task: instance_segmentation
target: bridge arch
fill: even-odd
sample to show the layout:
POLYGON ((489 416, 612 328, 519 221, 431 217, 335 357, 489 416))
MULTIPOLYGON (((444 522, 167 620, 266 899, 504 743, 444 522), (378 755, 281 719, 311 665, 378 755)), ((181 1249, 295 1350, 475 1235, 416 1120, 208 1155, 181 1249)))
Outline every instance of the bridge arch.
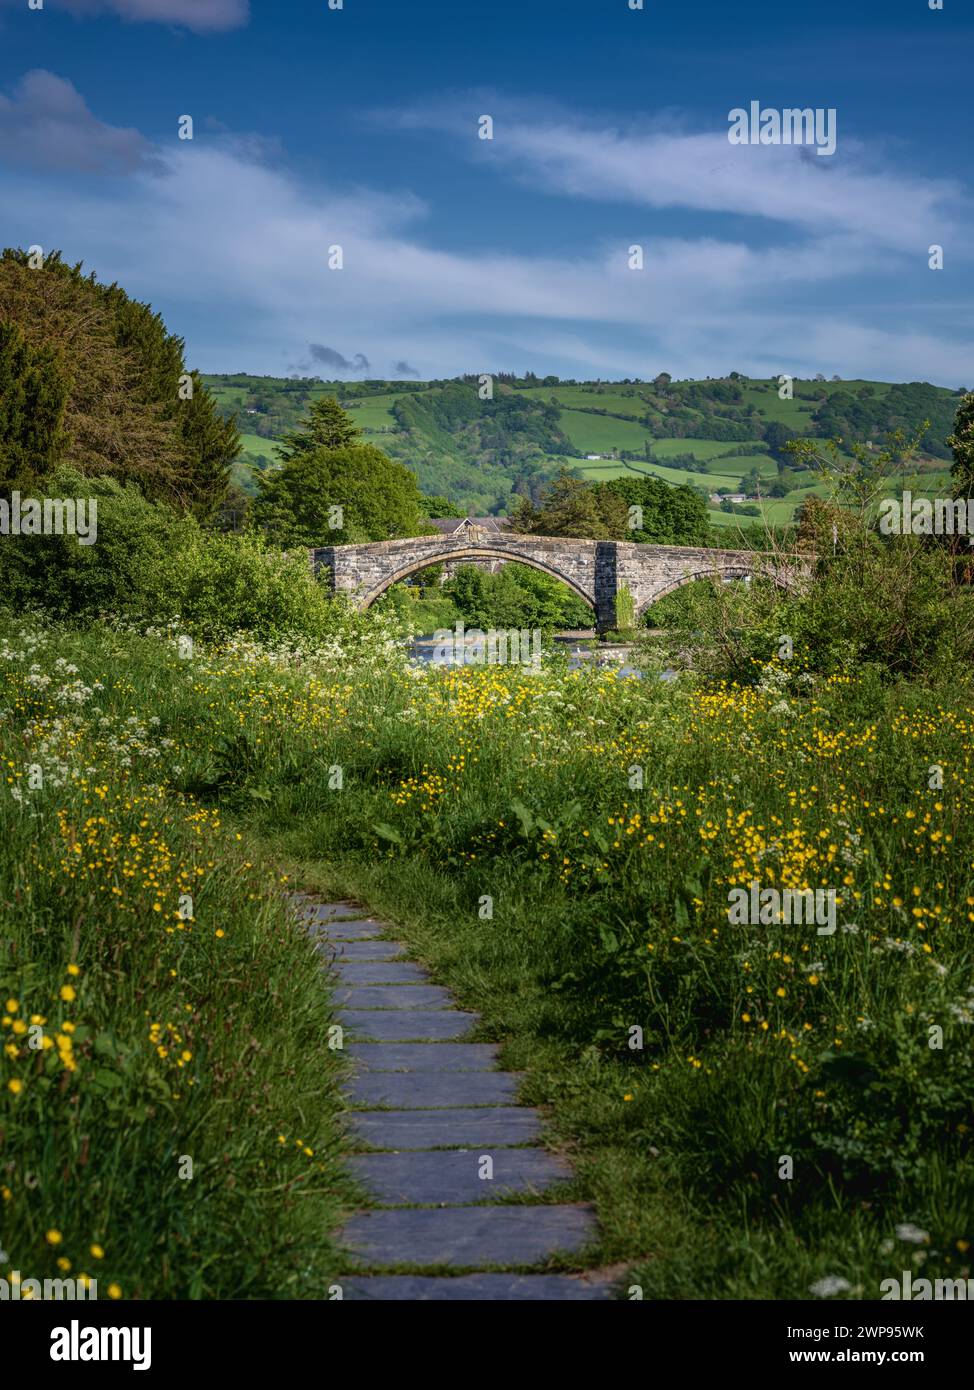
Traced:
POLYGON ((414 561, 385 576, 367 592, 358 596, 357 602, 361 611, 365 611, 385 592, 396 583, 415 573, 438 563, 468 559, 472 560, 489 558, 533 568, 561 582, 596 612, 595 596, 581 587, 565 573, 554 565, 547 564, 532 556, 500 547, 478 544, 467 548, 449 547, 414 561))
POLYGON ((637 604, 637 616, 641 616, 649 607, 685 586, 703 579, 740 580, 751 578, 769 579, 776 587, 787 590, 795 586, 794 577, 783 575, 760 565, 745 565, 739 563, 720 563, 694 572, 688 571, 662 585, 649 597, 637 604))

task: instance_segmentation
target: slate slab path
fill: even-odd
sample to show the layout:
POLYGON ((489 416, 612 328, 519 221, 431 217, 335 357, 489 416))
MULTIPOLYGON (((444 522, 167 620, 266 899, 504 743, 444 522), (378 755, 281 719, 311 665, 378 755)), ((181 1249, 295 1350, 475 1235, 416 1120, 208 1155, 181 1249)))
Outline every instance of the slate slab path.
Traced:
POLYGON ((339 1237, 349 1256, 349 1269, 341 1280, 344 1297, 359 1300, 587 1300, 611 1298, 611 1281, 606 1275, 542 1273, 554 1255, 577 1255, 596 1237, 595 1219, 588 1204, 539 1200, 542 1193, 572 1176, 568 1164, 540 1147, 541 1121, 536 1109, 517 1104, 517 1076, 496 1069, 496 1045, 464 1041, 479 1020, 476 1014, 458 1009, 450 991, 431 982, 426 969, 405 959, 406 947, 388 937, 392 929, 349 902, 323 903, 298 895, 294 908, 316 943, 331 978, 352 1070, 346 1083, 348 1166, 376 1205, 352 1216, 339 1237))

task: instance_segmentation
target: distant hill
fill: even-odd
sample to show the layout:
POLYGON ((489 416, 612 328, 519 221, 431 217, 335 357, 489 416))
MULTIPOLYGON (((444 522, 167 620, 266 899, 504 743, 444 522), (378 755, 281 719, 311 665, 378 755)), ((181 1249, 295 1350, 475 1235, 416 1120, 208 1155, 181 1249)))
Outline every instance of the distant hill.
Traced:
POLYGON ((424 493, 445 496, 473 513, 507 512, 518 494, 533 496, 563 465, 594 481, 648 472, 674 484, 688 483, 705 493, 714 524, 736 526, 756 512, 753 496, 760 490, 763 511, 776 523, 788 523, 803 499, 821 488, 812 474, 795 470, 782 445, 795 435, 882 445, 896 429, 910 436, 927 420, 920 455, 900 481, 919 493, 947 487, 950 455, 946 442, 962 392, 922 383, 897 384, 862 380, 794 380, 792 399, 780 399, 777 380, 757 380, 734 373, 723 379, 672 381, 664 375, 653 382, 565 382, 553 377, 494 375, 492 400, 480 400, 477 377, 425 382, 381 380, 347 383, 223 374, 203 378, 224 417, 237 421, 244 446, 234 476, 244 489, 253 490, 253 473, 275 462, 274 441, 295 426, 314 397, 334 393, 362 428, 365 437, 414 469, 424 493))

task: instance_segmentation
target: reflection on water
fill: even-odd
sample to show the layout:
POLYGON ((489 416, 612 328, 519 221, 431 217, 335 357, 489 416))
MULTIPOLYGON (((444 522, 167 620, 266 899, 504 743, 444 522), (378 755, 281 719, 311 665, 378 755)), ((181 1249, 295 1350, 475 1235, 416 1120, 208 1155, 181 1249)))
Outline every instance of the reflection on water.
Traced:
MULTIPOLYGON (((642 671, 626 663, 626 658, 631 648, 623 644, 599 644, 595 650, 583 646, 575 639, 556 634, 553 641, 568 653, 568 669, 577 669, 593 663, 601 668, 614 669, 620 678, 642 678, 642 671)), ((465 657, 471 653, 476 641, 467 634, 467 643, 443 642, 431 634, 413 638, 409 644, 409 658, 422 663, 442 665, 485 664, 477 660, 465 661, 465 657)), ((668 669, 661 673, 660 679, 669 680, 675 679, 676 671, 668 669)))

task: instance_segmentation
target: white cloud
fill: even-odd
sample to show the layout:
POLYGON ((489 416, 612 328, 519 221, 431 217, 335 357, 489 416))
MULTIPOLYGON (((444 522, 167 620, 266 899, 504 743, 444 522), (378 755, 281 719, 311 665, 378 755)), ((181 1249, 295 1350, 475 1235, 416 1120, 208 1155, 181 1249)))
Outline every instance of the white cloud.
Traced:
POLYGON ((971 212, 969 199, 958 181, 920 177, 881 167, 878 153, 843 133, 840 112, 838 152, 832 157, 812 157, 801 147, 730 145, 725 121, 712 131, 692 133, 668 127, 629 132, 610 125, 596 126, 549 114, 533 115, 527 106, 489 100, 483 109, 495 111, 494 141, 479 142, 470 112, 481 107, 474 102, 461 112, 456 104, 396 112, 385 118, 404 128, 449 132, 466 142, 472 158, 488 153, 493 164, 548 192, 579 199, 627 203, 657 209, 674 208, 761 218, 791 226, 816 237, 843 234, 860 237, 872 247, 913 253, 935 241, 946 242, 971 212))
POLYGON ((442 250, 425 243, 423 232, 431 211, 411 193, 337 192, 316 187, 288 172, 271 146, 216 137, 155 149, 156 166, 142 165, 130 179, 63 188, 18 170, 3 188, 7 233, 21 243, 57 247, 162 310, 171 329, 187 337, 190 356, 202 369, 283 372, 315 343, 335 344, 369 359, 373 374, 391 374, 396 360, 409 362, 424 376, 509 368, 591 375, 717 374, 729 370, 925 378, 953 385, 974 377, 974 361, 968 341, 914 315, 909 330, 889 329, 867 304, 835 313, 848 275, 902 268, 903 254, 887 240, 879 246, 838 220, 820 234, 769 245, 717 237, 645 239, 646 271, 627 270, 628 236, 612 237, 573 256, 442 250), (328 247, 342 245, 345 269, 328 270, 328 247))
POLYGON ((101 121, 90 111, 81 95, 71 83, 42 68, 26 73, 17 85, 9 99, 0 94, 0 161, 36 169, 101 173, 124 173, 156 163, 152 147, 136 129, 111 126, 101 121))
MULTIPOLYGON (((130 22, 156 22, 183 26, 200 33, 229 30, 247 24, 249 17, 249 0, 49 0, 51 9, 65 10, 79 17, 92 17, 110 13, 130 22)), ((0 4, 11 8, 15 5, 22 9, 26 8, 26 0, 0 0, 0 4)))

